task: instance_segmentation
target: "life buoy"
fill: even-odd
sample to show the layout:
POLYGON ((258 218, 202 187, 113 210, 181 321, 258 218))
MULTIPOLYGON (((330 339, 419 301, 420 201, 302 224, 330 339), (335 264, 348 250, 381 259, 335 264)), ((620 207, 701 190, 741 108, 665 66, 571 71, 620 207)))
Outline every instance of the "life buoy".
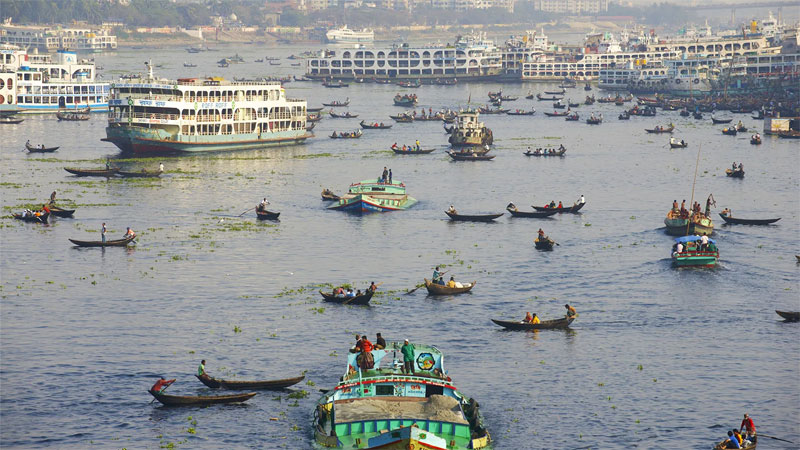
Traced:
POLYGON ((700 82, 700 80, 696 78, 695 80, 694 78, 694 84, 699 84, 700 82))

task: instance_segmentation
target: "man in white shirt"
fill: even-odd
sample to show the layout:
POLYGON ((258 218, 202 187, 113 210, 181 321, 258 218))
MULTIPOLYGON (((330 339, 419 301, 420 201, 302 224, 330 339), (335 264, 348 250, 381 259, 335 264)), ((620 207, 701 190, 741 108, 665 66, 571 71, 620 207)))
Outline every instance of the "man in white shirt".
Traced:
POLYGON ((701 251, 705 251, 707 249, 708 245, 708 236, 705 234, 703 234, 701 238, 701 251))

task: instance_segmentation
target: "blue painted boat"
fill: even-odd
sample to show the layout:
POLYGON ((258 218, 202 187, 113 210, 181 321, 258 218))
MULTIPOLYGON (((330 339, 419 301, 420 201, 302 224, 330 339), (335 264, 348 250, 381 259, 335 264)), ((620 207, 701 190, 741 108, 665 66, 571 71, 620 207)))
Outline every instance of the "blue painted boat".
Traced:
POLYGON ((490 436, 484 425, 477 402, 457 390, 444 368, 443 355, 435 346, 413 343, 413 373, 406 374, 403 370, 402 342, 388 342, 386 349, 375 349, 367 353, 348 353, 345 373, 336 387, 326 392, 316 404, 313 425, 316 443, 326 447, 354 449, 422 449, 461 450, 486 448, 490 442, 490 436))
POLYGON ((708 238, 708 248, 700 251, 700 246, 701 236, 684 236, 675 239, 675 244, 671 253, 674 265, 678 267, 713 267, 717 264, 719 257, 719 252, 716 243, 713 239, 708 238), (684 246, 681 252, 677 252, 676 248, 679 243, 684 246))
POLYGON ((351 184, 347 194, 341 196, 338 202, 328 207, 328 209, 337 210, 359 214, 366 213, 395 211, 408 209, 418 201, 406 194, 406 187, 401 181, 394 181, 390 183, 384 183, 377 180, 367 180, 351 184))

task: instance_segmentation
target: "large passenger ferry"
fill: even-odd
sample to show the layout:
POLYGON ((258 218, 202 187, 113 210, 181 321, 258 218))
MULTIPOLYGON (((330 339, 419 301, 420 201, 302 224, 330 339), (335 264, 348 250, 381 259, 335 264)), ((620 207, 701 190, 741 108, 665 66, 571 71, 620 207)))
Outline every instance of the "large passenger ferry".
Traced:
POLYGON ((326 38, 329 43, 356 44, 361 44, 372 43, 374 40, 374 30, 365 28, 365 29, 359 31, 351 29, 345 25, 339 28, 329 30, 326 34, 326 38))
POLYGON ((230 82, 220 78, 184 78, 176 80, 157 79, 153 76, 152 67, 148 65, 148 75, 139 79, 127 79, 112 85, 106 141, 112 142, 125 152, 140 154, 215 151, 261 148, 271 145, 301 143, 312 135, 306 132, 306 100, 288 99, 280 82, 248 81, 230 82))
POLYGON ((23 113, 37 113, 56 112, 60 109, 84 109, 88 107, 93 111, 106 111, 108 107, 109 83, 96 81, 96 67, 93 61, 79 60, 75 52, 60 50, 53 54, 28 53, 16 46, 5 44, 0 46, 0 73, 2 74, 4 94, 0 104, 15 103, 23 113))
POLYGON ((501 52, 494 43, 483 35, 469 35, 459 39, 454 46, 448 45, 414 46, 407 44, 385 48, 364 48, 340 50, 324 50, 317 58, 308 59, 306 75, 311 78, 328 79, 372 78, 383 79, 419 79, 456 78, 460 80, 481 79, 490 79, 502 74, 501 52))

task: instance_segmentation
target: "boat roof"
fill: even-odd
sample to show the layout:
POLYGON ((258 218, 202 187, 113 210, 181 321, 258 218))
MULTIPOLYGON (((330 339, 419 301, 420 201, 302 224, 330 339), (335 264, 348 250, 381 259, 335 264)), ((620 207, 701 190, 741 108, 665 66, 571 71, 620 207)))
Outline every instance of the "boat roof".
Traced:
MULTIPOLYGON (((700 240, 703 238, 700 236, 695 235, 693 236, 686 236, 675 238, 675 242, 678 243, 695 242, 700 240)), ((708 241, 711 243, 717 244, 716 243, 713 239, 709 238, 708 241)))

